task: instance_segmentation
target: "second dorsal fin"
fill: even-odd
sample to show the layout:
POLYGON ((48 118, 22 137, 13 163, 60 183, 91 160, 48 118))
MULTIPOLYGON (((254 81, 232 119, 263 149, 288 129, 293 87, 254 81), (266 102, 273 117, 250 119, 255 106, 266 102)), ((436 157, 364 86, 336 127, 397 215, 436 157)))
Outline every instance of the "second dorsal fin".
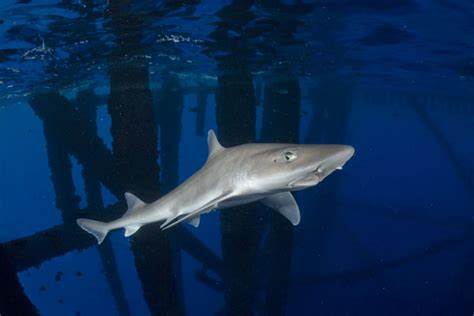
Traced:
POLYGON ((213 130, 212 129, 208 131, 208 159, 209 159, 216 154, 224 150, 225 149, 219 142, 213 130))

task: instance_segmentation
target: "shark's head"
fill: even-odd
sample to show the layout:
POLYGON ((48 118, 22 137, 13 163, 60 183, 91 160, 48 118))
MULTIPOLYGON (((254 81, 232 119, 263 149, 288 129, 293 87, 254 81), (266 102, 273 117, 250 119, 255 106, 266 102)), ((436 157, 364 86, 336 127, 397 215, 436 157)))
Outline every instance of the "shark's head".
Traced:
POLYGON ((266 191, 290 190, 291 191, 303 189, 317 184, 329 175, 336 170, 341 169, 346 162, 354 155, 354 148, 346 145, 296 145, 274 144, 267 144, 262 151, 254 153, 249 161, 248 178, 257 187, 266 191))
MULTIPOLYGON (((271 192, 300 190, 317 184, 334 171, 340 169, 354 155, 354 148, 347 145, 307 145, 285 144, 248 144, 232 148, 233 155, 239 158, 232 163, 239 165, 237 169, 241 172, 238 181, 245 183, 245 187, 258 192, 271 192)), ((208 134, 209 155, 208 160, 226 150, 220 143, 211 129, 208 134)))

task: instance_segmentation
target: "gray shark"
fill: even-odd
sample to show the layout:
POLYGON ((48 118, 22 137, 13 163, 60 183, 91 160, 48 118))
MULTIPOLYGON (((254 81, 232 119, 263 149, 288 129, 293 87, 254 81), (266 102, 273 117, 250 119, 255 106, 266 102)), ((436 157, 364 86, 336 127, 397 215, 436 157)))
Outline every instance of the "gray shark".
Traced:
POLYGON ((149 205, 130 193, 124 193, 129 208, 122 217, 108 223, 87 219, 77 219, 77 225, 94 236, 100 245, 110 230, 124 228, 126 237, 135 233, 144 225, 149 223, 163 221, 161 228, 166 229, 184 221, 196 227, 200 224, 200 215, 216 210, 258 201, 280 213, 294 225, 300 223, 300 213, 297 203, 290 192, 315 186, 334 171, 340 169, 354 155, 354 148, 346 145, 308 145, 286 144, 245 144, 225 149, 220 143, 211 129, 208 133, 208 159, 201 169, 172 191, 149 205))

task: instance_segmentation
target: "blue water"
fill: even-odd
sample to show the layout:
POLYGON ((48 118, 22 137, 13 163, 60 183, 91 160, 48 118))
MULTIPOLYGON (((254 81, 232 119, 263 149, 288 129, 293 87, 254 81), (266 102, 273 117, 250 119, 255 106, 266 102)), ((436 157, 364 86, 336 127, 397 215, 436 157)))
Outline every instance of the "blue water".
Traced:
POLYGON ((474 161, 474 2, 466 0, 189 1, 127 1, 123 0, 33 1, 2 0, 0 10, 0 315, 474 315, 474 161), (75 219, 84 216, 107 221, 126 212, 122 194, 129 190, 149 203, 169 191, 194 173, 207 160, 206 134, 213 128, 224 145, 255 142, 340 143, 352 145, 357 151, 341 172, 334 173, 317 186, 296 193, 303 220, 294 228, 277 214, 258 205, 242 210, 224 210, 203 215, 198 228, 183 224, 162 234, 157 225, 141 229, 131 238, 124 237, 122 230, 111 233, 104 244, 97 246, 93 237, 76 227, 75 219))

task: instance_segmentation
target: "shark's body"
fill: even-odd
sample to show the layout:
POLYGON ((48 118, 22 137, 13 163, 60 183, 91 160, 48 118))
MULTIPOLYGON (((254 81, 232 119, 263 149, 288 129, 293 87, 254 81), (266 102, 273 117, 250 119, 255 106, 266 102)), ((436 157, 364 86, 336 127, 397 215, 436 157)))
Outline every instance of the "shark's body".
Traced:
POLYGON ((300 190, 317 184, 336 169, 341 169, 345 162, 352 157, 354 150, 351 146, 341 145, 305 145, 283 144, 246 144, 228 148, 221 147, 212 129, 208 135, 209 157, 203 167, 175 189, 155 202, 146 204, 129 192, 125 194, 129 210, 119 219, 106 223, 85 219, 76 220, 79 226, 96 237, 99 245, 110 230, 125 228, 125 236, 133 235, 142 225, 154 222, 164 221, 160 228, 167 229, 185 220, 196 227, 199 225, 200 215, 215 210, 248 203, 258 200, 279 212, 296 226, 300 220, 299 209, 290 191, 300 190))

